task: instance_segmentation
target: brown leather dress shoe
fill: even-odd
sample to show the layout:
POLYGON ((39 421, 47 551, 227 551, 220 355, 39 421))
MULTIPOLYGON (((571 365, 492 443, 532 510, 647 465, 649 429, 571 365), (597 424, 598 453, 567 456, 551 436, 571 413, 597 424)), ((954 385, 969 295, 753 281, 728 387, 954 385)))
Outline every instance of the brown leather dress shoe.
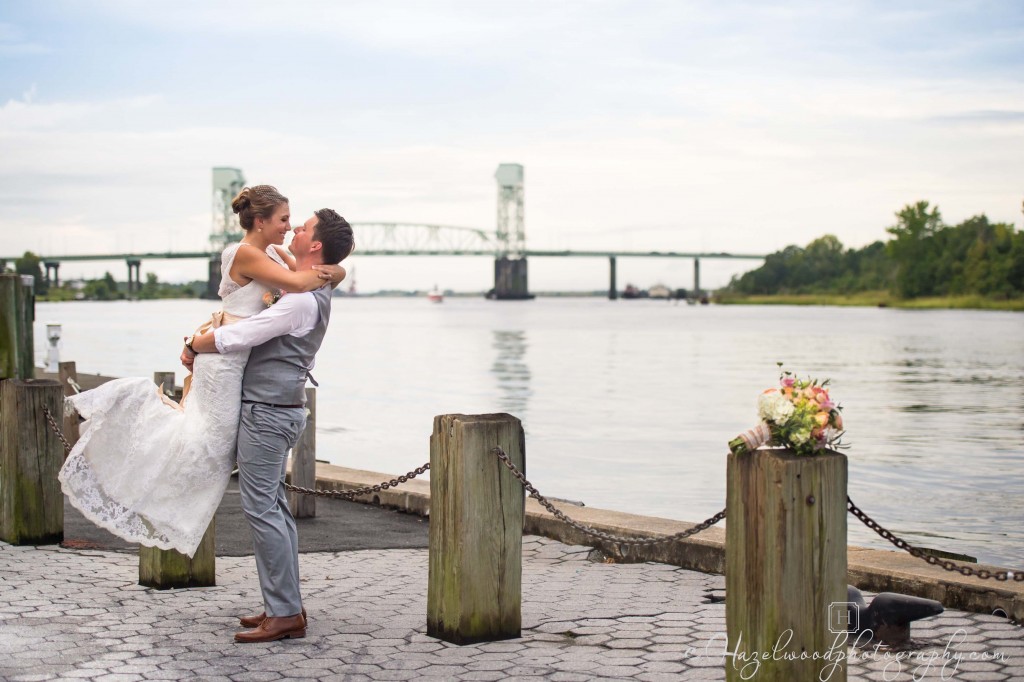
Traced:
POLYGON ((255 629, 241 632, 235 634, 235 641, 242 643, 258 643, 275 641, 286 638, 304 638, 306 634, 306 627, 305 620, 300 613, 290 617, 266 617, 255 629))
MULTIPOLYGON (((240 625, 247 628, 256 628, 267 617, 265 611, 256 616, 248 616, 239 618, 240 625)), ((306 610, 303 606, 301 612, 304 622, 308 622, 307 617, 306 610)))

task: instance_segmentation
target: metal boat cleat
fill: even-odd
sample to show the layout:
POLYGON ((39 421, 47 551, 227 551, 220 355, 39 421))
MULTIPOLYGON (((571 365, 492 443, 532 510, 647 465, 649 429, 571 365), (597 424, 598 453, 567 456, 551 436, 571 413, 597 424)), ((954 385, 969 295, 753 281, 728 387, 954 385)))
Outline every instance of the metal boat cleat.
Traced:
POLYGON ((876 594, 869 607, 866 604, 863 595, 856 587, 848 586, 847 604, 849 631, 859 634, 869 630, 873 639, 890 646, 899 646, 907 644, 910 640, 910 624, 914 621, 942 613, 945 609, 939 601, 888 592, 876 594))

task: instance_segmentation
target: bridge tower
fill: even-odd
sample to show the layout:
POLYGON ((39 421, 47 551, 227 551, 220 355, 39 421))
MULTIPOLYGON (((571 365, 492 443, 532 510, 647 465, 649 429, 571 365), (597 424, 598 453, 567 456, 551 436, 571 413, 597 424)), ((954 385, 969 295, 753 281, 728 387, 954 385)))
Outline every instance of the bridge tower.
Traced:
POLYGON ((523 166, 519 164, 500 164, 495 174, 498 190, 496 238, 498 242, 495 262, 494 287, 488 297, 500 300, 520 300, 534 298, 528 291, 527 262, 525 254, 524 205, 524 173, 523 166))
POLYGON ((205 298, 216 299, 221 278, 220 265, 220 254, 227 245, 240 240, 243 234, 237 218, 231 207, 232 200, 246 184, 241 169, 225 167, 213 167, 212 172, 212 227, 210 237, 211 256, 209 261, 208 282, 205 298))
POLYGON ((234 198, 245 186, 245 180, 241 170, 236 168, 220 167, 213 167, 212 172, 212 216, 213 220, 210 238, 211 250, 219 253, 226 245, 240 240, 242 236, 242 231, 236 215, 232 212, 231 203, 234 198))

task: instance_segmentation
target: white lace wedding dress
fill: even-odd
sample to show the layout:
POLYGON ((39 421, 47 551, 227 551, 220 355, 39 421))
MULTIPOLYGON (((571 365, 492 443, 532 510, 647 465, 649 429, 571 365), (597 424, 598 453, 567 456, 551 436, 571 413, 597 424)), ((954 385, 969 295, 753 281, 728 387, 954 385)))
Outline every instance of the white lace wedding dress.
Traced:
MULTIPOLYGON (((65 495, 87 519, 126 540, 163 549, 172 549, 193 556, 222 498, 235 462, 235 446, 240 411, 241 379, 249 351, 225 354, 205 353, 196 357, 190 391, 182 406, 164 398, 149 378, 117 379, 66 400, 86 421, 80 425, 80 437, 58 475, 65 495)), ((231 244, 222 253, 222 278, 219 290, 224 313, 215 315, 215 326, 256 314, 265 307, 263 296, 270 289, 254 281, 241 287, 227 275, 240 244, 231 244)), ((267 254, 285 266, 272 246, 267 254)))

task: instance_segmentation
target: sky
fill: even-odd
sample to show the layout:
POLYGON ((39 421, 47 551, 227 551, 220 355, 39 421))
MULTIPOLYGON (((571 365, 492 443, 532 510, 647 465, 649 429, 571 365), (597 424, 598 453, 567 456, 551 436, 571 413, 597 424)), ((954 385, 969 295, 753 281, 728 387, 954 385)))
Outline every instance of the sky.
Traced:
MULTIPOLYGON (((465 226, 494 231, 497 197, 493 173, 500 162, 525 166, 526 246, 537 249, 771 252, 830 233, 852 248, 885 238, 894 213, 908 203, 928 199, 951 225, 977 214, 1021 227, 1024 178, 1024 3, 1002 2, 732 2, 615 0, 514 2, 178 1, 171 4, 121 0, 0 2, 0 255, 206 250, 211 226, 211 168, 240 167, 250 184, 273 184, 289 197, 296 225, 321 206, 333 207, 352 222, 406 222, 465 226)), ((487 258, 373 258, 355 254, 349 263, 361 291, 397 288, 488 290, 493 267, 487 258)), ((530 263, 531 290, 590 290, 607 288, 608 264, 601 260, 533 259, 530 263)), ((692 286, 691 261, 619 259, 619 284, 692 286)), ((203 262, 145 261, 141 269, 173 282, 206 277, 203 262)), ((715 287, 757 262, 702 261, 702 285, 715 287)), ((123 263, 63 265, 61 276, 126 275, 123 263)))

